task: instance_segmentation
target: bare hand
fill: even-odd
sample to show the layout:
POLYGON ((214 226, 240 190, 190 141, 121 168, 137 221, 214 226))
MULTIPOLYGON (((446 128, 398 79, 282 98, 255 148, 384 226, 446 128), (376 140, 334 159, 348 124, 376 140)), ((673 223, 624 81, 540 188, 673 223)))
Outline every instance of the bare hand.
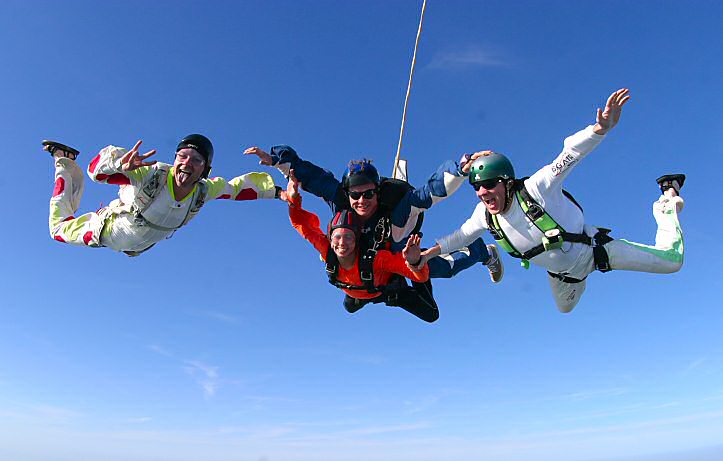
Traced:
POLYGON ((494 152, 490 150, 486 150, 484 151, 480 151, 476 152, 471 155, 469 160, 461 167, 461 171, 465 174, 469 174, 469 172, 474 161, 484 155, 488 155, 494 152))
POLYGON ((122 171, 132 171, 141 167, 153 165, 157 161, 144 161, 149 157, 155 154, 156 150, 154 149, 142 155, 137 152, 143 140, 139 140, 130 151, 127 152, 121 159, 122 171))
POLYGON ((253 146, 255 147, 250 147, 243 151, 243 155, 255 155, 260 158, 259 165, 272 166, 272 157, 266 152, 260 148, 253 146))
POLYGON ((420 246, 421 238, 418 234, 414 234, 409 237, 405 246, 403 250, 402 249, 402 254, 408 266, 413 270, 420 270, 422 265, 421 260, 421 250, 420 246))
POLYGON ((287 188, 285 192, 287 199, 284 201, 290 202, 299 195, 298 189, 302 185, 295 176, 293 168, 289 173, 287 188))
POLYGON ((606 133, 619 123, 622 110, 622 106, 630 99, 629 90, 630 89, 622 88, 611 94, 606 103, 605 110, 597 109, 596 123, 593 129, 594 132, 601 135, 606 133))

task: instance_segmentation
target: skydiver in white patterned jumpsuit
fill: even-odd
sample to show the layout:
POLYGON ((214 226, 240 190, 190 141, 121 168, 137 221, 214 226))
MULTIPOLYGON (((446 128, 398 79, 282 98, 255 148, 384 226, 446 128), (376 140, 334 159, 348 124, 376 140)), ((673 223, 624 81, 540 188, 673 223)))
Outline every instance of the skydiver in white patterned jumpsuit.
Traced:
POLYGON ((563 181, 576 165, 604 139, 605 134, 618 123, 624 104, 630 99, 628 89, 621 89, 610 95, 604 110, 597 109, 596 123, 565 139, 563 150, 554 161, 526 179, 516 179, 512 165, 504 155, 489 151, 474 161, 468 178, 480 201, 469 219, 455 232, 437 240, 437 245, 425 251, 421 262, 440 253, 447 253, 463 246, 477 238, 486 230, 490 230, 498 244, 512 256, 522 259, 523 266, 528 267, 530 262, 545 268, 557 307, 562 313, 570 312, 577 304, 586 287, 586 277, 594 271, 625 270, 658 273, 676 273, 683 265, 683 237, 678 216, 685 203, 679 195, 685 176, 681 174, 661 176, 657 181, 663 194, 653 205, 653 213, 658 227, 654 246, 609 238, 607 229, 599 229, 586 224, 581 209, 562 188, 563 181))
POLYGON ((249 173, 227 181, 221 177, 208 178, 213 156, 213 145, 204 135, 192 134, 181 140, 177 147, 173 165, 147 160, 156 150, 139 155, 140 140, 130 151, 114 146, 106 146, 89 164, 88 175, 96 182, 119 185, 119 198, 96 212, 87 213, 76 217, 84 187, 83 173, 75 161, 79 151, 55 141, 43 141, 44 148, 54 157, 55 173, 55 185, 50 204, 49 229, 52 238, 63 243, 91 247, 107 247, 136 257, 189 222, 198 212, 205 202, 216 199, 249 200, 264 198, 282 198, 286 195, 267 173, 249 173))

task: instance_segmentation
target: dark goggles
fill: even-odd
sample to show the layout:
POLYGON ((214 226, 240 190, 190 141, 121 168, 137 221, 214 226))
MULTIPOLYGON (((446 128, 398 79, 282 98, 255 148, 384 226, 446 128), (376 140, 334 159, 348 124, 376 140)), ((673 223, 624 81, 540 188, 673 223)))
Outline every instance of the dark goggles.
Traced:
POLYGON ((377 193, 377 189, 369 189, 362 192, 358 191, 348 191, 347 193, 350 198, 354 200, 358 200, 363 197, 368 200, 372 199, 376 194, 377 193))
POLYGON ((495 188, 497 184, 502 182, 504 178, 495 178, 491 179, 480 181, 473 183, 472 185, 475 191, 477 191, 481 188, 488 190, 495 188))

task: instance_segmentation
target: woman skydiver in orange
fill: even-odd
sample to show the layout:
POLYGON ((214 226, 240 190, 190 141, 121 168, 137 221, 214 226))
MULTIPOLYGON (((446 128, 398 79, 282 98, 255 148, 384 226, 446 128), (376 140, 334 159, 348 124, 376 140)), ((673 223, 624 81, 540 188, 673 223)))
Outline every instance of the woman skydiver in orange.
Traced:
POLYGON ((433 322, 439 318, 437 306, 426 302, 412 287, 396 286, 400 278, 392 275, 397 274, 417 282, 426 282, 429 277, 429 269, 426 263, 417 271, 409 267, 420 263, 420 235, 411 235, 401 253, 394 254, 386 250, 379 250, 371 258, 368 252, 361 256, 358 244, 360 229, 358 219, 354 213, 349 210, 338 211, 329 223, 326 234, 321 230, 318 216, 303 209, 299 186, 292 169, 286 193, 289 200, 289 215, 292 226, 315 247, 326 264, 326 271, 331 283, 344 291, 348 296, 357 300, 353 305, 344 303, 348 312, 354 313, 368 303, 383 303, 400 307, 421 319, 428 322, 433 322), (389 293, 394 293, 397 302, 390 302, 389 293))

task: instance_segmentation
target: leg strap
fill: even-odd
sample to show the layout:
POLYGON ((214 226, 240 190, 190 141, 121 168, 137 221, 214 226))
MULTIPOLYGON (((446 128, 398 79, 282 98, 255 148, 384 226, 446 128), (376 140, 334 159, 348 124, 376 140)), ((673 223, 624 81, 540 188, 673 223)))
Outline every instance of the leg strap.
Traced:
POLYGON ((587 278, 586 277, 582 279, 578 279, 566 276, 561 274, 553 273, 548 271, 548 274, 552 277, 556 279, 560 280, 566 283, 570 283, 572 284, 579 283, 585 280, 587 278))
POLYGON ((597 234, 593 238, 593 253, 595 268, 602 273, 612 270, 609 263, 609 258, 607 252, 603 246, 613 240, 608 234, 611 230, 609 229, 600 228, 597 234))

